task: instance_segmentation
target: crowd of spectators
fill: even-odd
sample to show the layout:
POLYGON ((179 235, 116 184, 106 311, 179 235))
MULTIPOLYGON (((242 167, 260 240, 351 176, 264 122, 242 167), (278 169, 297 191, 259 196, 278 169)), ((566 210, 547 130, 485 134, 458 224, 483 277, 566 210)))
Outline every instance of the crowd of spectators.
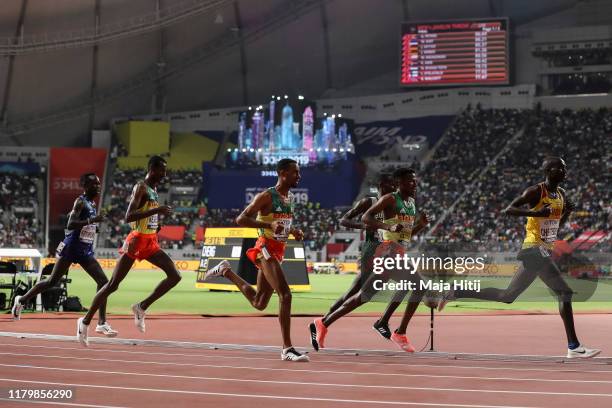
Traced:
POLYGON ((41 175, 0 174, 0 247, 30 248, 42 246, 43 234, 41 222, 38 218, 38 187, 41 175))
MULTIPOLYGON (((478 242, 488 249, 505 250, 518 250, 524 237, 524 218, 504 216, 501 211, 528 186, 541 182, 544 178, 541 165, 546 156, 563 156, 569 169, 567 179, 563 184, 569 199, 576 203, 576 210, 566 225, 560 232, 561 237, 574 238, 586 230, 599 230, 610 231, 612 208, 610 204, 612 196, 609 169, 610 153, 612 149, 612 114, 611 110, 553 111, 537 109, 528 112, 523 133, 509 145, 481 177, 467 178, 463 187, 458 189, 459 194, 474 180, 474 184, 435 232, 435 236, 445 242, 478 242)), ((494 154, 485 149, 478 153, 484 158, 480 163, 482 168, 494 154)))

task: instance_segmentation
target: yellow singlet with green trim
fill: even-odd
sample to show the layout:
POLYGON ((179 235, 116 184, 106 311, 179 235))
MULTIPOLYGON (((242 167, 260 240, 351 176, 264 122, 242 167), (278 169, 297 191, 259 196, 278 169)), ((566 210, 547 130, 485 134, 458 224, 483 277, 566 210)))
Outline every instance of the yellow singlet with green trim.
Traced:
POLYGON ((383 222, 388 225, 401 224, 403 227, 401 232, 393 232, 385 230, 383 232, 383 240, 397 242, 403 244, 408 244, 411 238, 412 230, 413 229, 416 215, 416 207, 414 199, 411 197, 406 201, 400 196, 399 192, 394 192, 393 195, 395 199, 396 213, 394 217, 386 219, 383 222))
POLYGON ((272 195, 272 208, 270 213, 266 215, 262 215, 260 211, 257 216, 257 221, 272 223, 274 220, 283 224, 283 231, 279 234, 275 234, 271 229, 263 228, 258 229, 258 236, 276 240, 282 242, 286 242, 288 238, 293 218, 293 196, 290 191, 286 200, 282 197, 274 187, 271 187, 266 190, 272 195))
MULTIPOLYGON (((159 214, 154 214, 150 216, 130 223, 132 230, 139 232, 143 234, 156 234, 159 223, 159 214)), ((158 193, 153 189, 149 186, 145 184, 147 188, 147 200, 143 206, 138 209, 138 211, 147 211, 153 208, 159 207, 159 200, 158 193)))
POLYGON ((539 202, 531 210, 536 211, 542 209, 546 204, 550 204, 551 214, 547 217, 527 217, 526 230, 526 236, 523 243, 522 248, 540 247, 544 247, 548 249, 552 249, 556 240, 564 204, 563 197, 557 187, 556 197, 551 197, 544 183, 540 183, 541 195, 539 202))

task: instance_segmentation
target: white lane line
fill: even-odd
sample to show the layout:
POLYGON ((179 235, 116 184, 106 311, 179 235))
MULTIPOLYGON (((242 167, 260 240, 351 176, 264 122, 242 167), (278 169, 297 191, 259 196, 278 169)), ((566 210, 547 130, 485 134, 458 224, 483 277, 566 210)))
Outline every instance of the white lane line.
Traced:
MULTIPOLYGON (((598 374, 605 373, 612 373, 612 370, 598 370, 560 369, 527 368, 505 367, 476 366, 433 364, 416 364, 412 362, 408 363, 371 362, 322 360, 317 358, 316 360, 311 360, 311 364, 366 365, 378 364, 382 366, 414 367, 435 368, 464 369, 474 369, 500 371, 524 371, 539 372, 562 373, 594 373, 598 374)), ((0 343, 1 346, 9 346, 29 348, 34 348, 66 350, 84 352, 122 353, 126 354, 143 355, 153 355, 187 357, 193 358, 222 359, 256 360, 263 361, 278 361, 278 359, 266 357, 234 356, 205 354, 196 354, 161 352, 141 351, 117 350, 102 348, 66 347, 38 345, 25 345, 9 343, 0 343)), ((509 364, 521 364, 516 362, 506 362, 509 364)), ((216 353, 220 351, 210 350, 210 353, 216 353)))
POLYGON ((335 402, 342 403, 355 403, 373 405, 399 405, 422 406, 454 407, 457 408, 538 408, 533 406, 529 407, 523 406, 489 405, 456 404, 401 401, 387 401, 365 400, 306 397, 281 396, 277 395, 224 393, 218 392, 192 391, 154 388, 123 387, 104 385, 82 384, 52 382, 38 381, 30 381, 18 379, 0 378, 0 381, 54 385, 77 387, 84 387, 121 390, 180 394, 216 396, 273 399, 307 401, 335 402))
POLYGON ((561 383, 612 384, 612 381, 604 380, 551 379, 531 378, 497 377, 469 376, 415 374, 401 373, 382 373, 374 372, 352 371, 317 370, 301 369, 275 368, 225 365, 182 363, 131 360, 81 357, 18 353, 0 353, 0 355, 7 355, 27 357, 53 358, 58 359, 86 361, 126 363, 167 366, 207 368, 264 371, 292 372, 299 373, 310 373, 320 375, 320 373, 374 376, 395 377, 410 377, 439 379, 440 378, 461 379, 485 381, 546 382, 561 383))
POLYGON ((80 407, 95 408, 129 408, 124 406, 118 406, 98 405, 90 404, 72 403, 61 401, 50 401, 30 400, 12 399, 4 398, 0 398, 0 401, 3 401, 15 403, 43 404, 51 405, 68 406, 80 407))
POLYGON ((495 393, 519 394, 536 395, 569 396, 584 397, 582 396, 597 397, 612 397, 612 394, 596 393, 554 392, 550 391, 527 391, 505 390, 494 390, 451 388, 401 386, 375 385, 349 384, 310 382, 265 380, 241 379, 230 377, 210 377, 145 373, 117 371, 96 370, 41 366, 23 365, 0 364, 0 366, 7 367, 27 369, 57 371, 79 372, 99 374, 104 374, 166 378, 172 378, 194 380, 237 382, 268 384, 277 384, 303 386, 315 386, 328 387, 351 388, 382 389, 445 392, 495 393))

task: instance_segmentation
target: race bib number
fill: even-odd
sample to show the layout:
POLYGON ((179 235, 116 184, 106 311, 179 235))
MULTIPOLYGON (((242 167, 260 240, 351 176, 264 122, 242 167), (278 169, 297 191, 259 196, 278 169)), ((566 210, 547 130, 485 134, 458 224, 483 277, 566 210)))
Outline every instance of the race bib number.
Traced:
POLYGON ((556 219, 552 220, 540 220, 540 232, 541 240, 546 243, 552 243, 556 240, 559 226, 559 220, 556 219))
POLYGON ((292 220, 290 219, 281 219, 277 221, 283 226, 283 231, 279 234, 274 234, 274 239, 278 240, 279 241, 287 241, 289 234, 292 222, 292 220))
POLYGON ((159 217, 158 219, 158 214, 155 214, 149 217, 148 216, 147 229, 152 230, 156 230, 158 227, 158 223, 159 217))
POLYGON ((97 226, 95 224, 91 224, 83 227, 80 232, 79 237, 80 241, 88 244, 92 244, 93 243, 95 239, 96 231, 97 226))
POLYGON ((61 253, 65 246, 65 244, 62 240, 62 242, 60 242, 56 250, 56 258, 60 258, 61 257, 61 253))
POLYGON ((402 229, 400 233, 400 240, 405 241, 409 241, 411 237, 414 222, 402 222, 401 225, 402 225, 402 229))

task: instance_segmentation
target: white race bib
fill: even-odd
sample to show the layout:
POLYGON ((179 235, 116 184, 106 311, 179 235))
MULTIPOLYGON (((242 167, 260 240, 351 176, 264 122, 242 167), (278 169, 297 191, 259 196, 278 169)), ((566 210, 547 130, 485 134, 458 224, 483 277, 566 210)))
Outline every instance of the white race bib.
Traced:
POLYGON ((148 217, 147 229, 152 230, 156 230, 158 227, 158 219, 159 221, 158 215, 160 214, 153 214, 152 216, 148 217))
POLYGON ((275 240, 284 242, 287 241, 289 234, 292 222, 292 219, 288 218, 290 219, 281 219, 275 220, 283 226, 283 231, 279 234, 274 233, 274 238, 275 240))
POLYGON ((92 244, 94 242, 97 228, 96 224, 89 224, 91 225, 86 225, 82 227, 79 237, 80 241, 88 244, 92 244))
POLYGON ((540 232, 541 240, 546 243, 552 243, 557 240, 557 236, 559 225, 559 219, 547 219, 545 220, 540 220, 540 232))

